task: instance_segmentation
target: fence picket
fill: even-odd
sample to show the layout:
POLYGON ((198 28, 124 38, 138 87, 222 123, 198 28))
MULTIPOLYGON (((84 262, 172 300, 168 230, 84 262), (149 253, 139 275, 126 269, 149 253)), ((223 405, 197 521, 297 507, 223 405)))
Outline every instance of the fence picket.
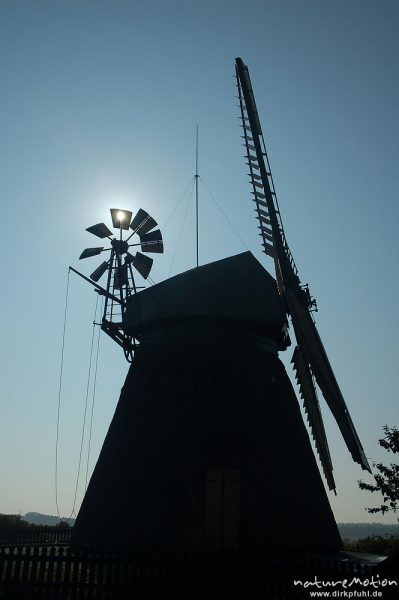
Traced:
POLYGON ((55 544, 60 545, 65 544, 69 544, 72 531, 72 527, 48 526, 32 526, 27 527, 13 528, 0 527, 0 546, 15 545, 31 545, 35 544, 42 545, 48 545, 55 544))
MULTIPOLYGON (((316 573, 319 578, 338 580, 353 575, 364 579, 378 573, 378 566, 352 562, 343 562, 335 558, 311 555, 295 555, 260 557, 248 557, 244 560, 228 556, 198 561, 180 557, 148 558, 113 552, 100 552, 89 549, 74 550, 64 546, 9 546, 0 548, 0 598, 25 598, 34 597, 43 600, 92 600, 140 597, 153 594, 154 598, 214 598, 232 600, 240 598, 286 600, 294 598, 297 591, 293 589, 293 579, 312 580, 316 573)), ((392 597, 389 590, 384 590, 384 599, 392 597)))

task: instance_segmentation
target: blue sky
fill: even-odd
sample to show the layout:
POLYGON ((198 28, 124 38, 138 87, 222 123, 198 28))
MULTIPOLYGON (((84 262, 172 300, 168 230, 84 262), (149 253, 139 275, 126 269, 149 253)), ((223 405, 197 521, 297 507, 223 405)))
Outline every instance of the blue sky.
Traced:
MULTIPOLYGON (((208 1, 19 1, 3 0, 0 5, 0 57, 2 80, 0 127, 0 189, 4 224, 1 239, 3 262, 0 456, 1 512, 37 511, 54 514, 54 449, 59 369, 67 268, 70 264, 88 274, 99 261, 78 264, 80 251, 94 242, 84 228, 100 221, 110 224, 108 208, 147 209, 163 226, 191 181, 195 166, 195 126, 200 130, 200 175, 245 243, 239 239, 204 186, 200 184, 200 262, 204 263, 250 249, 270 271, 273 264, 260 250, 238 124, 233 74, 235 57, 240 55, 249 66, 287 235, 303 283, 308 282, 319 305, 317 324, 368 458, 390 460, 377 446, 383 424, 398 425, 397 363, 398 221, 397 187, 399 86, 397 73, 399 8, 397 1, 208 1)), ((95 295, 83 281, 71 278, 60 431, 60 510, 70 514, 77 468, 95 295)), ((380 500, 358 490, 356 482, 364 474, 352 461, 326 408, 325 417, 339 496, 328 495, 337 521, 377 520, 363 510, 380 500)), ((110 422, 128 366, 117 346, 102 338, 93 431, 92 468, 110 422)), ((179 245, 175 247, 189 197, 187 193, 164 231, 166 253, 156 258, 152 277, 156 282, 195 265, 194 208, 191 201, 179 245)), ((282 359, 289 365, 290 349, 282 359)))

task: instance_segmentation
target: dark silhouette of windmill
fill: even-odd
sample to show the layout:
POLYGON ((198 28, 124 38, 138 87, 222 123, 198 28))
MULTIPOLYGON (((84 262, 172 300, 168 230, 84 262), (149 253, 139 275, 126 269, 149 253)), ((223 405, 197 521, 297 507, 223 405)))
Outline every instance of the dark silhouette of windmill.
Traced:
MULTIPOLYGON (((315 379, 339 425, 352 456, 363 468, 370 469, 311 316, 315 306, 307 287, 302 286, 285 238, 248 71, 241 59, 236 59, 237 84, 249 169, 264 251, 275 259, 277 282, 249 252, 195 268, 141 291, 122 295, 122 320, 117 325, 120 338, 130 341, 134 356, 118 404, 73 530, 73 544, 101 547, 125 547, 150 551, 235 549, 240 551, 295 550, 339 550, 341 542, 293 388, 277 353, 290 346, 287 315, 291 318, 297 342, 293 361, 312 432, 329 487, 334 488, 331 461, 316 392, 315 379)), ((113 243, 114 259, 119 260, 119 244, 113 243)), ((108 288, 101 293, 116 294, 108 288)))

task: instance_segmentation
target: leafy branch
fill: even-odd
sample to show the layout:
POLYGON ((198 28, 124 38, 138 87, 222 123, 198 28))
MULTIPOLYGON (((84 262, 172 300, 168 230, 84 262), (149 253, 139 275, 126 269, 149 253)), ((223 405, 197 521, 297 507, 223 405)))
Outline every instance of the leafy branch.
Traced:
MULTIPOLYGON (((357 482, 360 489, 371 492, 378 492, 382 494, 384 503, 379 506, 365 509, 370 513, 380 513, 384 514, 389 511, 399 511, 399 464, 392 463, 388 466, 378 463, 373 462, 373 467, 379 472, 374 475, 375 484, 366 483, 361 480, 357 482)), ((395 427, 390 428, 386 424, 383 428, 385 436, 378 440, 380 446, 386 450, 395 454, 399 452, 399 430, 395 427)))

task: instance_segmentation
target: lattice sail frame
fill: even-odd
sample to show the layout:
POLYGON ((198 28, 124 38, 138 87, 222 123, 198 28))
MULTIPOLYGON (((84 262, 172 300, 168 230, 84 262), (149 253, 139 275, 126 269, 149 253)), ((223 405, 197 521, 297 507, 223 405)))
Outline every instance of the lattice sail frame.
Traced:
POLYGON ((257 219, 258 219, 263 251, 274 259, 277 285, 287 313, 291 318, 297 342, 297 346, 293 358, 293 364, 311 431, 329 489, 335 490, 332 464, 316 390, 315 381, 322 393, 340 429, 341 433, 354 461, 360 464, 362 468, 371 472, 368 462, 314 322, 312 313, 316 307, 315 301, 311 298, 308 287, 301 285, 296 266, 285 236, 272 175, 249 74, 248 69, 241 58, 236 58, 236 77, 239 105, 247 163, 257 219))

